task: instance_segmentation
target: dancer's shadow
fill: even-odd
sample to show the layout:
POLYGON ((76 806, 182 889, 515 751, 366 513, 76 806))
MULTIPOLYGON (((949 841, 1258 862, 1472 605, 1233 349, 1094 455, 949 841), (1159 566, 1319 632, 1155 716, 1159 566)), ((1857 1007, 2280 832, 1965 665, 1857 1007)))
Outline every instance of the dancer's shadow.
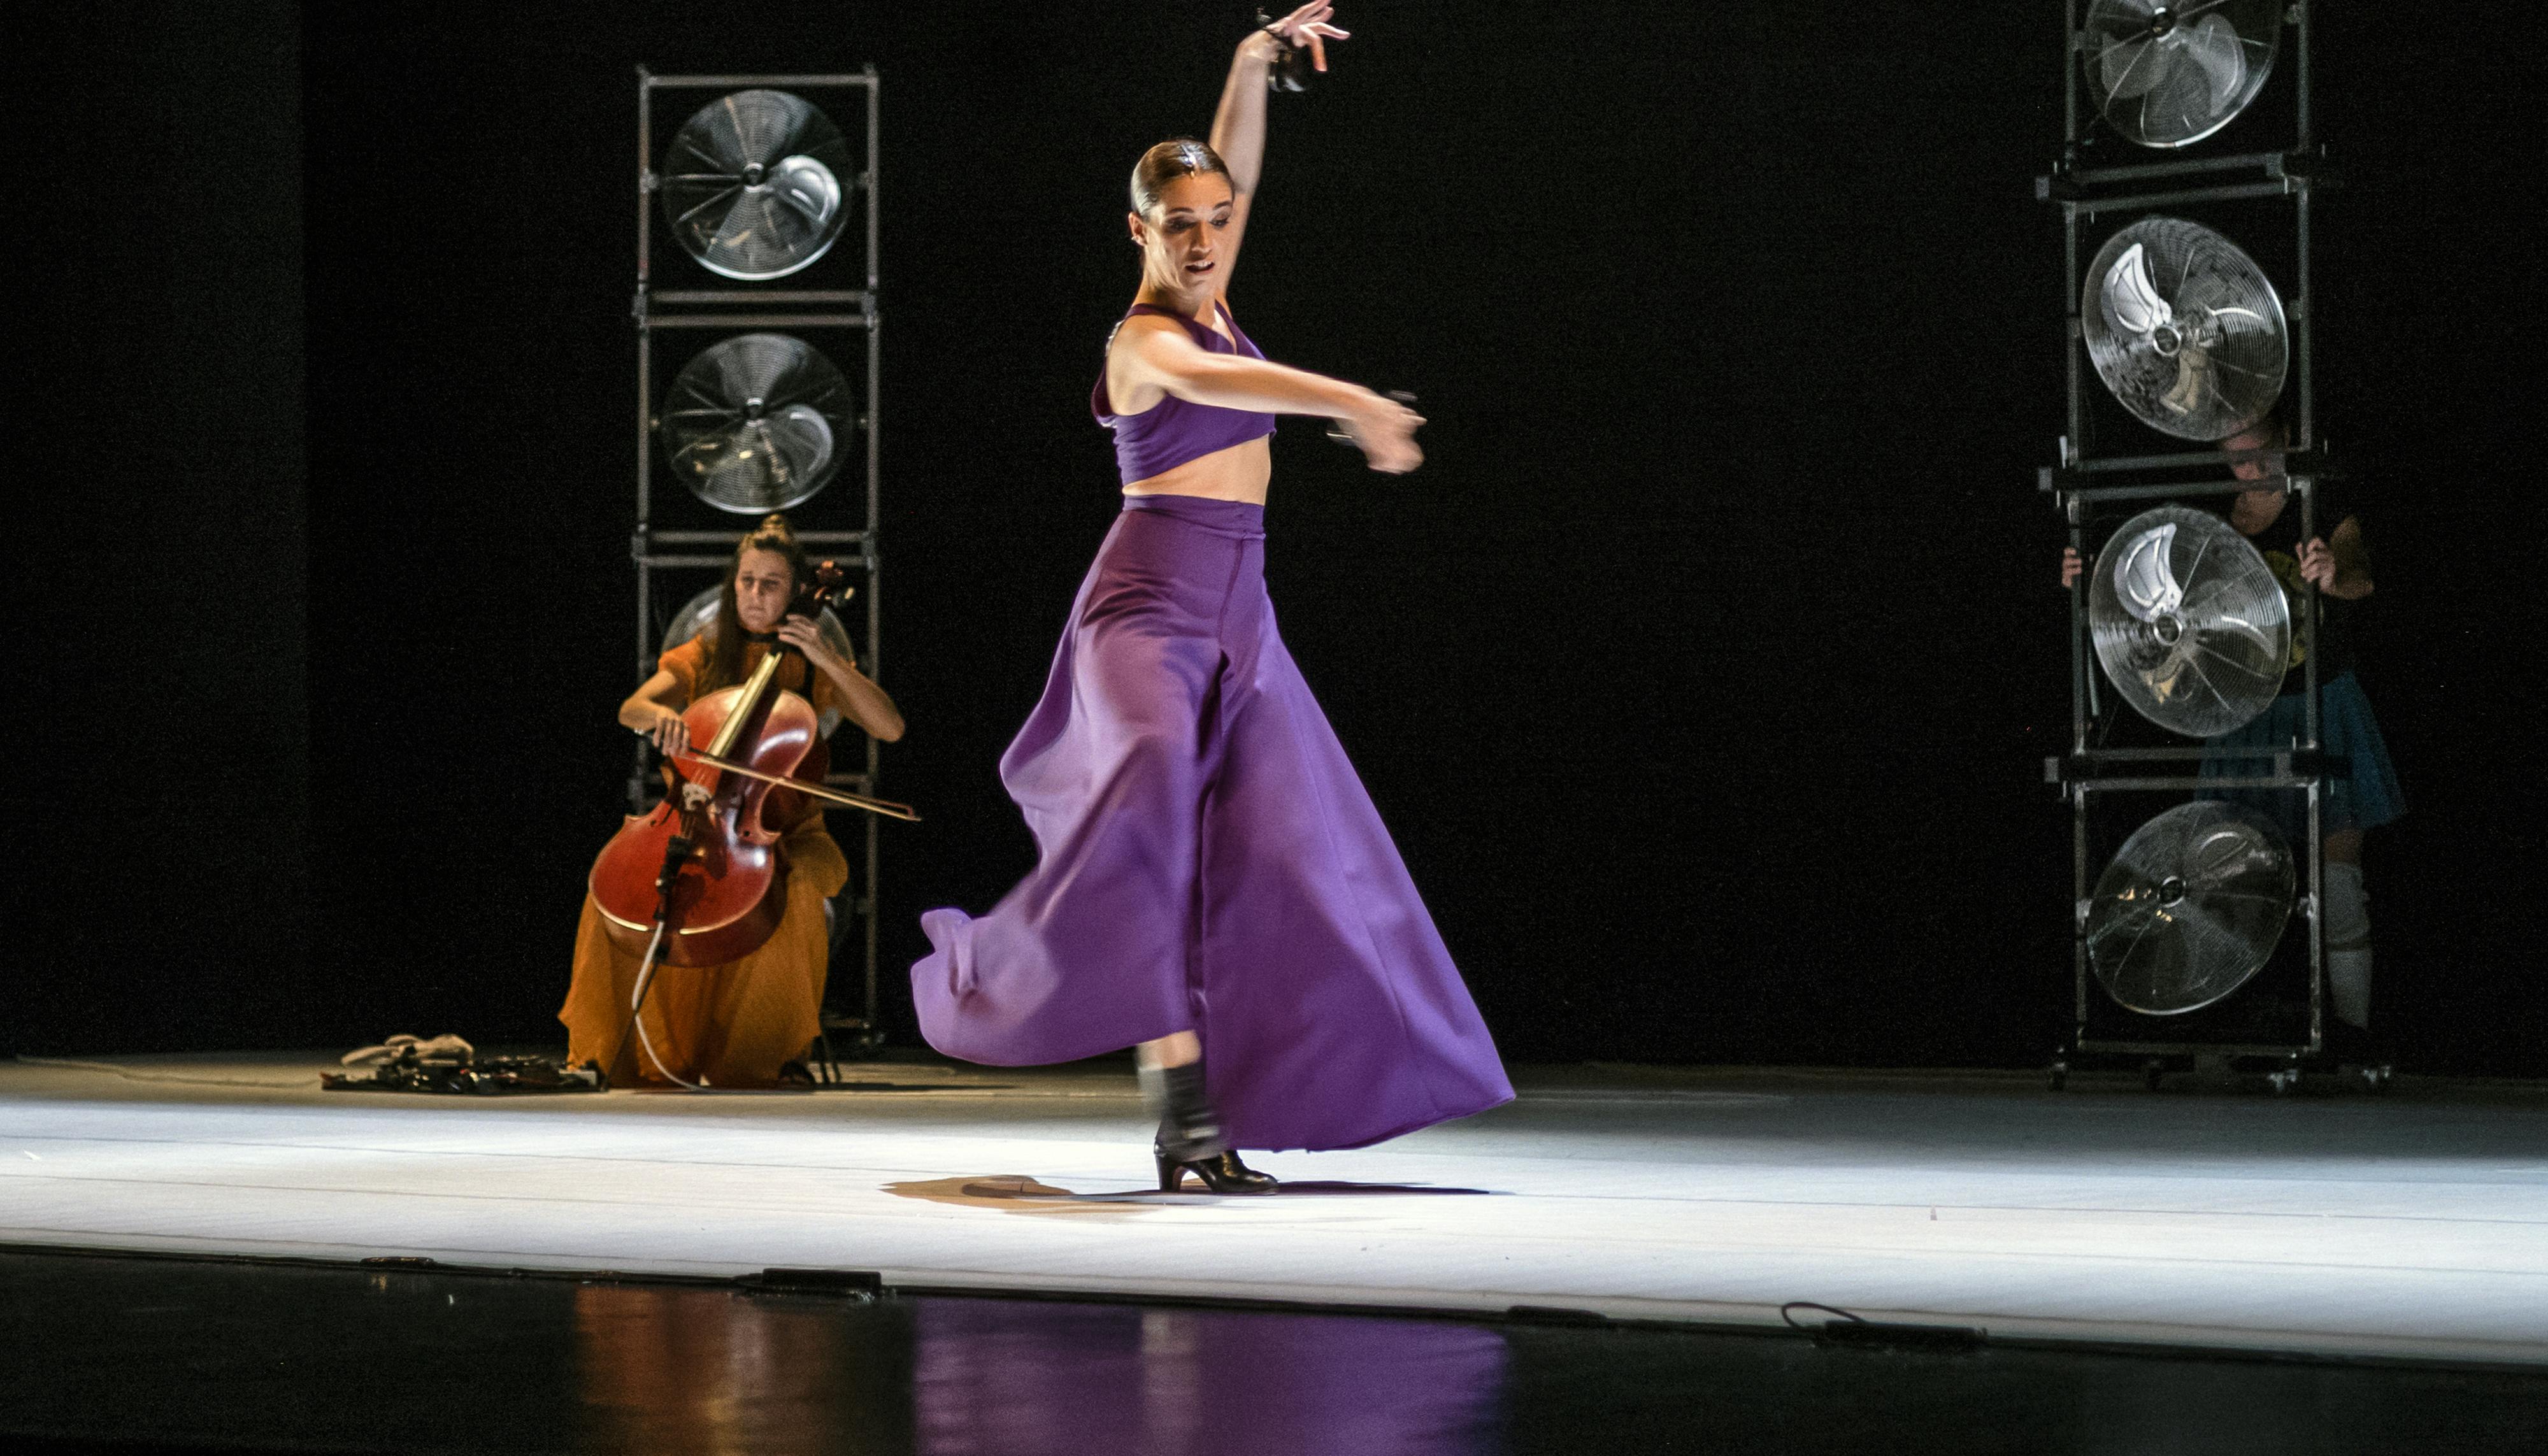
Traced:
POLYGON ((882 1190, 899 1197, 1009 1213, 1058 1215, 1137 1212, 1144 1208, 1183 1206, 1206 1201, 1263 1205, 1274 1199, 1379 1195, 1402 1196, 1496 1196, 1493 1191, 1474 1188, 1324 1181, 1284 1182, 1270 1194, 1235 1197, 1212 1194, 1198 1188, 1171 1194, 1148 1188, 1081 1193, 1046 1184, 1029 1175, 1003 1174, 890 1183, 882 1190))
POLYGON ((815 1084, 800 1089, 817 1093, 898 1093, 974 1092, 1010 1090, 1013 1084, 962 1082, 841 1081, 815 1084))
POLYGON ((1340 1181, 1284 1181, 1271 1196, 1419 1195, 1428 1196, 1500 1196, 1495 1190, 1427 1185, 1405 1185, 1340 1181))

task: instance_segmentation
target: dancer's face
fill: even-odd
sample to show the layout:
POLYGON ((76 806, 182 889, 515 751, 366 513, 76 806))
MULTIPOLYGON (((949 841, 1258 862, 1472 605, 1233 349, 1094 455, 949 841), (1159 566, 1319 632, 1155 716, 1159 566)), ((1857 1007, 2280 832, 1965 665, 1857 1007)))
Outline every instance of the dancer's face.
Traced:
POLYGON ((748 632, 769 633, 777 627, 792 596, 794 581, 786 558, 778 553, 755 549, 745 552, 737 567, 734 586, 738 621, 748 632))
POLYGON ((1162 189, 1152 215, 1127 214, 1132 236, 1143 249, 1145 282, 1155 289, 1183 299, 1202 300, 1217 291, 1226 256, 1222 245, 1232 218, 1233 195, 1228 178, 1215 174, 1192 174, 1174 179, 1162 189))

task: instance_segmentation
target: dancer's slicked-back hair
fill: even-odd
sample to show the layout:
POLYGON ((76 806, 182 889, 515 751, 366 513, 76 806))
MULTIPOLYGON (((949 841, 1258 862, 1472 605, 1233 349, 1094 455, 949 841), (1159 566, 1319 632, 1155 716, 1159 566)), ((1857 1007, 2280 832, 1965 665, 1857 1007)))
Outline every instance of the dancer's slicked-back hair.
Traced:
POLYGON ((1183 176, 1210 174, 1227 177, 1230 174, 1223 160, 1209 144, 1194 138, 1180 136, 1161 141, 1144 152, 1133 172, 1130 189, 1133 210, 1147 219, 1159 207, 1159 194, 1171 182, 1183 176))

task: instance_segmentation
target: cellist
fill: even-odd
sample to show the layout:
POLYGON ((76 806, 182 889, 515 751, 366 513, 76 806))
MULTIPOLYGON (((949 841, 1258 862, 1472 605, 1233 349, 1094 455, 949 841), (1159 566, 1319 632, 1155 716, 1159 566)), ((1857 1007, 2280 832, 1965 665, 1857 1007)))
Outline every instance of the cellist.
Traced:
MULTIPOLYGON (((559 1016, 568 1029, 571 1061, 613 1059, 606 1069, 614 1085, 681 1081, 722 1087, 772 1086, 817 1036, 830 942, 823 903, 846 884, 849 868, 815 802, 790 794, 797 804, 781 842, 786 871, 784 914, 774 934, 756 951, 721 966, 659 967, 643 1008, 645 1036, 622 1035, 638 972, 639 958, 615 946, 590 893, 583 908, 568 996, 559 1016)), ((773 513, 739 543, 727 569, 714 622, 660 657, 657 672, 619 705, 618 721, 671 755, 690 748, 682 710, 703 695, 745 681, 768 653, 793 647, 795 655, 778 668, 775 683, 884 742, 900 739, 905 723, 889 695, 859 671, 847 638, 818 620, 787 612, 810 568, 784 517, 773 513)))

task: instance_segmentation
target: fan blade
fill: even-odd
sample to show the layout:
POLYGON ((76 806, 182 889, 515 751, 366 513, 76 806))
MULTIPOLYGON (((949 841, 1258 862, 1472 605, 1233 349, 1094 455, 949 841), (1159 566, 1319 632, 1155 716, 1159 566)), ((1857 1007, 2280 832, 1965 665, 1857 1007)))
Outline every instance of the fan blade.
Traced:
POLYGON ((2233 99, 2246 79, 2246 65, 2237 32, 2227 18, 2213 13, 2189 28, 2181 23, 2168 39, 2175 44, 2175 50, 2202 72, 2210 90, 2210 109, 2216 111, 2233 99))
POLYGON ((2129 544, 2114 570, 2116 593, 2135 618, 2146 622, 2175 609, 2184 592, 2174 577, 2169 560, 2177 528, 2173 522, 2161 524, 2140 534, 2129 544))
POLYGON ((705 242, 705 251, 730 259, 746 252, 763 221, 762 195, 757 189, 745 188, 731 194, 732 201, 705 242))
POLYGON ((687 229, 699 216, 724 204, 730 213, 731 207, 727 200, 740 194, 741 188, 738 182, 733 185, 701 193, 701 200, 676 215, 674 221, 676 228, 687 229))
POLYGON ((739 406, 755 399, 767 403, 782 398, 792 372, 802 363, 805 346, 793 338, 764 333, 733 341, 735 345, 724 354, 719 371, 729 400, 739 406))
POLYGON ((2158 400, 2162 407, 2179 415, 2193 414, 2209 404, 2210 355, 2205 351, 2191 346, 2182 348, 2177 356, 2177 382, 2158 400))
POLYGON ((2142 34, 2106 47, 2101 55, 2107 91, 2117 99, 2132 99, 2146 93, 2166 78, 2173 58, 2161 43, 2142 34))
POLYGON ((786 102, 794 99, 775 91, 755 90, 731 94, 717 102, 715 116, 722 125, 719 129, 730 136, 731 153, 747 164, 767 165, 783 153, 779 148, 795 129, 796 120, 786 102))
POLYGON ((842 201, 842 190, 838 179, 831 169, 810 156, 791 155, 772 170, 770 185, 773 195, 802 216, 813 231, 819 233, 838 212, 842 201))
POLYGON ((836 438, 830 424, 818 410, 803 405, 792 405, 764 420, 773 451, 797 479, 814 479, 828 473, 832 465, 836 438))
POLYGON ((2191 886, 2201 888, 2219 885, 2238 873, 2252 853, 2255 845, 2242 826, 2229 825, 2212 829, 2189 845, 2185 853, 2185 875, 2191 886))
POLYGON ((2146 336, 2171 319, 2173 313, 2149 275, 2146 247, 2137 241, 2115 260, 2105 277, 2100 299, 2110 324, 2119 332, 2146 336))

